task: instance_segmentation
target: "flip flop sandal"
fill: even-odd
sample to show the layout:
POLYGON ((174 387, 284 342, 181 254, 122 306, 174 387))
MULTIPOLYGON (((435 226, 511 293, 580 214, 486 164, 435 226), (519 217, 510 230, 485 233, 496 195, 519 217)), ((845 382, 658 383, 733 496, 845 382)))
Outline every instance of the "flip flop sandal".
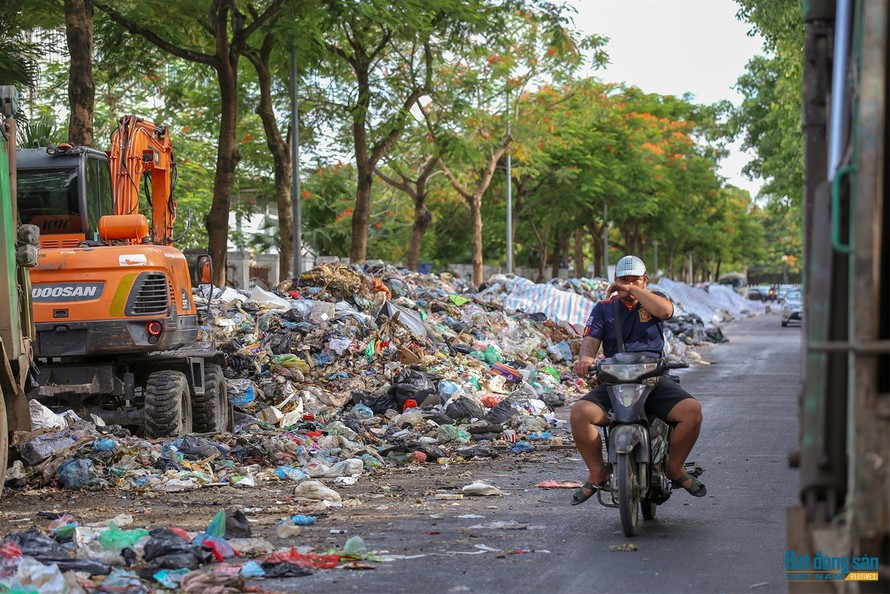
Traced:
POLYGON ((672 486, 676 488, 682 488, 695 497, 702 497, 706 495, 707 491, 704 484, 692 475, 688 473, 684 473, 681 477, 671 480, 672 486), (690 480, 690 483, 688 487, 682 484, 690 480))
POLYGON ((599 484, 594 484, 589 482, 585 482, 582 487, 576 490, 573 495, 571 505, 577 505, 583 503, 595 494, 599 490, 607 488, 608 484, 608 479, 599 484), (588 495, 584 495, 583 489, 587 489, 592 492, 588 495))

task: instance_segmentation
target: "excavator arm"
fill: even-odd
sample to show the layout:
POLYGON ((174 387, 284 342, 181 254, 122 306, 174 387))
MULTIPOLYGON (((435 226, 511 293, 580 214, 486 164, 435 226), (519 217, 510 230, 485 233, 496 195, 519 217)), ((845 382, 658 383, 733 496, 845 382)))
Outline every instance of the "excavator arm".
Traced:
POLYGON ((171 245, 173 240, 173 226, 176 216, 176 211, 173 193, 176 181, 176 165, 167 128, 133 115, 120 117, 119 125, 112 135, 112 144, 109 156, 112 177, 115 215, 139 215, 139 199, 140 183, 145 173, 150 175, 151 243, 159 245, 171 245))

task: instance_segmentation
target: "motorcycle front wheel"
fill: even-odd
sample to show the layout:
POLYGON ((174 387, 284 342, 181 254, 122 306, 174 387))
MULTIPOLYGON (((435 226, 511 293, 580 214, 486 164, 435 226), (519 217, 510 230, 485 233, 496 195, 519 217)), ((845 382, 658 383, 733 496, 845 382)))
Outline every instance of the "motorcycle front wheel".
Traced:
POLYGON ((656 517, 657 509, 657 505, 653 502, 649 501, 645 501, 641 503, 642 516, 644 520, 651 520, 656 517))
POLYGON ((621 453, 617 455, 616 473, 618 481, 618 499, 621 522, 624 535, 629 537, 634 536, 640 525, 640 500, 638 491, 637 466, 635 459, 635 452, 627 453, 621 453))

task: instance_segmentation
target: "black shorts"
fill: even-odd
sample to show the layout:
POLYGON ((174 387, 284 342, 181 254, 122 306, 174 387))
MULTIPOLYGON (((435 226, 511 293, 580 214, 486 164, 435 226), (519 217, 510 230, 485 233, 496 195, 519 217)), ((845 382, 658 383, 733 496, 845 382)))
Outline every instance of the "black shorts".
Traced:
MULTIPOLYGON (((655 416, 667 422, 667 416, 674 406, 683 400, 694 397, 682 388, 679 383, 667 376, 663 376, 653 392, 649 395, 645 407, 645 411, 648 416, 655 416)), ((580 399, 592 402, 600 406, 607 413, 613 409, 607 390, 607 385, 602 383, 580 399)))

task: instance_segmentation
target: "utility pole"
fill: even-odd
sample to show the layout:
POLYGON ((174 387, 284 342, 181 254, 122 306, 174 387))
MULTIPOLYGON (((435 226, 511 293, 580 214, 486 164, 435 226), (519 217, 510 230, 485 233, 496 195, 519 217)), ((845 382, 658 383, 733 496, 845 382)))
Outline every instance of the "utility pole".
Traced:
MULTIPOLYGON (((507 193, 506 198, 507 202, 506 213, 506 262, 507 274, 513 274, 513 256, 512 233, 512 180, 511 151, 508 143, 506 155, 506 181, 507 193)), ((507 110, 506 124, 507 142, 510 143, 510 94, 508 85, 506 93, 507 101, 506 112, 507 110)))

